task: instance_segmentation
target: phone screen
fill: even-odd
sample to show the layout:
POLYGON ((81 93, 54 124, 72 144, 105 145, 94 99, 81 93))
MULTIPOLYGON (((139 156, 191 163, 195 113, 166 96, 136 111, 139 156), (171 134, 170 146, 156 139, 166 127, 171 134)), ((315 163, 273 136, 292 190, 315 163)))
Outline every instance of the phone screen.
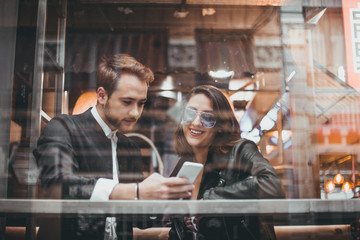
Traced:
POLYGON ((201 171, 203 167, 203 164, 199 163, 189 162, 184 162, 180 170, 177 175, 177 177, 183 177, 188 179, 189 183, 194 183, 201 171))

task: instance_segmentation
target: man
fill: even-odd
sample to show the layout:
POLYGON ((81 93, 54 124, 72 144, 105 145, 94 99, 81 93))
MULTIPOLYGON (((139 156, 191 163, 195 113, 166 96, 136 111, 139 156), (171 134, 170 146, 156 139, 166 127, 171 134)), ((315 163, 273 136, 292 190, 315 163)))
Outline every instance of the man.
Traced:
MULTIPOLYGON (((154 79, 153 72, 130 56, 122 54, 117 54, 100 60, 97 73, 97 102, 96 106, 79 115, 68 116, 62 115, 54 118, 47 125, 38 141, 38 145, 34 152, 38 164, 41 169, 40 180, 45 190, 45 194, 53 198, 103 200, 121 199, 125 200, 144 199, 171 199, 188 198, 191 194, 193 187, 185 178, 165 178, 156 173, 143 180, 141 173, 141 158, 138 146, 123 134, 132 130, 142 112, 146 101, 149 84, 154 79)), ((105 220, 97 218, 80 217, 73 219, 66 218, 62 221, 62 239, 105 239, 132 239, 132 224, 114 224, 114 218, 107 218, 105 231, 105 220)))

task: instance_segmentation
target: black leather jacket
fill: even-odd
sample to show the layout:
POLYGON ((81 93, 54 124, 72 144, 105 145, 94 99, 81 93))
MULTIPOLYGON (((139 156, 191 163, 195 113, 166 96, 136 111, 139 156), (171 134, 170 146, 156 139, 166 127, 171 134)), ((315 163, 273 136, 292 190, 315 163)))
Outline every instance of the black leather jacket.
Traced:
MULTIPOLYGON (((247 140, 242 140, 234 145, 231 151, 226 154, 221 154, 209 153, 201 182, 198 199, 204 199, 208 200, 217 199, 252 199, 275 198, 283 198, 284 194, 282 190, 280 180, 275 170, 261 154, 258 149, 255 143, 247 140)), ((172 228, 169 235, 170 239, 253 239, 276 239, 273 227, 267 218, 266 224, 260 217, 254 216, 235 217, 201 217, 198 226, 198 232, 195 234, 187 229, 183 218, 174 218, 172 222, 172 228)), ((180 159, 172 174, 175 175, 182 165, 185 159, 180 159)))

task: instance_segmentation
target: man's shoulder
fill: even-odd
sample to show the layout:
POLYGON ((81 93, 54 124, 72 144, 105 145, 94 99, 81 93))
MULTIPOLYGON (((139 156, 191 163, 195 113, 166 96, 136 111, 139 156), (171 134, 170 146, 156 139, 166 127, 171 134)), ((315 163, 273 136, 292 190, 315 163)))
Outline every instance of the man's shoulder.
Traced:
POLYGON ((87 119, 93 119, 90 109, 89 110, 83 113, 74 115, 65 114, 61 114, 53 118, 56 119, 57 119, 65 121, 83 121, 87 119))
POLYGON ((57 116, 52 119, 51 120, 47 125, 48 128, 56 128, 56 126, 60 126, 72 129, 75 128, 84 127, 88 127, 88 125, 93 123, 94 121, 93 117, 92 117, 90 112, 86 112, 78 115, 72 115, 62 114, 57 116))

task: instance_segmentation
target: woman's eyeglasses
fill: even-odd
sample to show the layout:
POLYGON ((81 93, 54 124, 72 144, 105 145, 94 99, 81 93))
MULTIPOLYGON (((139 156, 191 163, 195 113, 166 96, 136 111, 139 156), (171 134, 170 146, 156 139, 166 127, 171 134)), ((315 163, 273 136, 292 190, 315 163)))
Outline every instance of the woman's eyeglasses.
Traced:
POLYGON ((204 126, 207 128, 212 128, 214 127, 216 123, 216 119, 213 113, 205 112, 198 111, 192 108, 185 108, 183 115, 183 120, 185 123, 189 123, 193 121, 197 116, 198 115, 200 115, 200 120, 203 126, 204 126))

